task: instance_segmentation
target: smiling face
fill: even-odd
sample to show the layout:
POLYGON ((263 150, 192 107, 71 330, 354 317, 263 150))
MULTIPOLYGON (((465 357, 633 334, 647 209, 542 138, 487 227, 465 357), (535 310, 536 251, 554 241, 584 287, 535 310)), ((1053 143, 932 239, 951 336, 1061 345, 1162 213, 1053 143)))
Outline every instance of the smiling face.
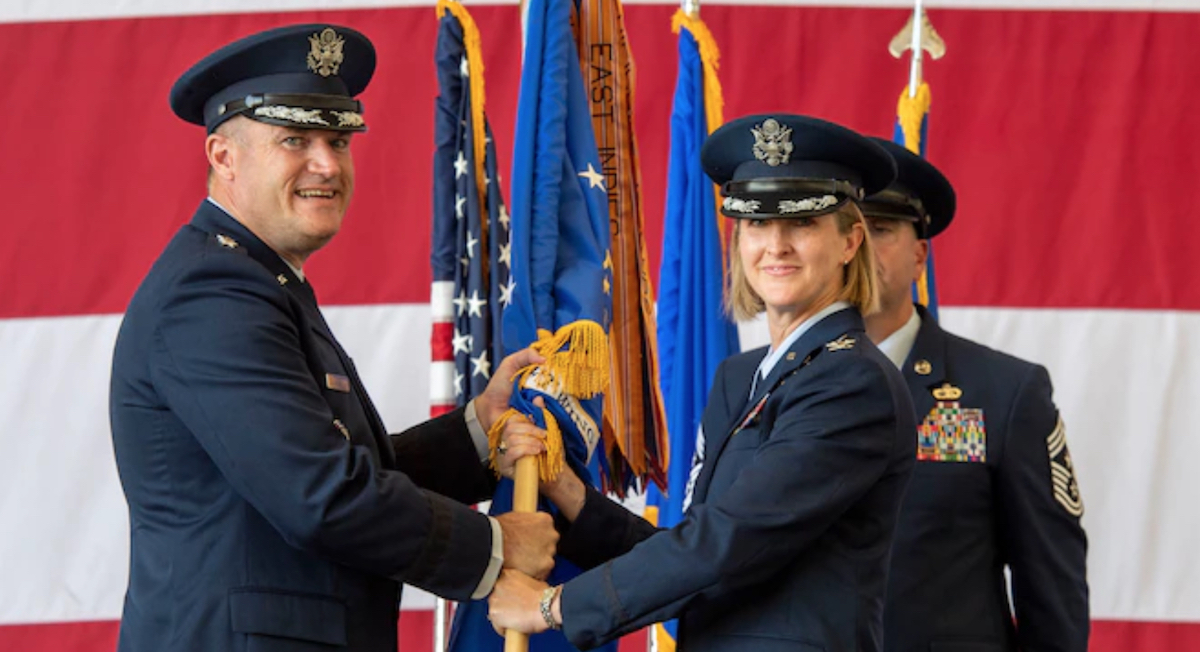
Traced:
POLYGON ((748 285, 762 302, 770 320, 801 321, 839 299, 846 279, 845 267, 854 257, 864 237, 861 221, 842 231, 835 213, 816 217, 738 221, 736 232, 737 252, 742 272, 748 285))
POLYGON ((354 169, 350 149, 351 134, 346 132, 274 126, 243 118, 234 118, 218 129, 206 142, 208 157, 213 170, 210 193, 217 202, 231 211, 236 218, 290 263, 299 268, 308 256, 324 245, 339 231, 353 191, 354 169))

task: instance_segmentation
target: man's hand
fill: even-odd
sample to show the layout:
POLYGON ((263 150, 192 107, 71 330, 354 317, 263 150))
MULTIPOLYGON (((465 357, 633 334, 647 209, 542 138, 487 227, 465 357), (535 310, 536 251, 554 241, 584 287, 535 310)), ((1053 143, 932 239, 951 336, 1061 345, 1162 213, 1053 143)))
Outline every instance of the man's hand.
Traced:
POLYGON ((553 525, 553 518, 547 513, 522 513, 511 512, 495 517, 503 531, 504 567, 518 570, 527 575, 541 579, 547 577, 554 565, 554 556, 559 536, 553 525))
POLYGON ((547 588, 547 584, 512 570, 503 570, 489 598, 489 609, 488 618, 499 635, 504 635, 506 628, 527 634, 534 634, 547 630, 548 626, 540 611, 541 593, 547 588))
POLYGON ((477 418, 485 432, 490 430, 492 426, 508 408, 512 392, 513 376, 524 367, 545 362, 545 358, 531 349, 526 348, 505 358, 494 371, 484 392, 474 399, 477 418))

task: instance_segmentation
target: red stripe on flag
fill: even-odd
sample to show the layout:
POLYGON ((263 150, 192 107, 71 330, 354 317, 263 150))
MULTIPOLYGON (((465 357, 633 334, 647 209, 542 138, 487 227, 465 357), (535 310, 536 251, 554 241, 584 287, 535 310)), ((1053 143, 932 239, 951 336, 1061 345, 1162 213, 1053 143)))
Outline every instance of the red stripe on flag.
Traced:
POLYGON ((454 324, 450 322, 436 322, 432 324, 431 345, 431 360, 435 362, 444 361, 454 361, 453 342, 454 324))
MULTIPOLYGON (((374 10, 202 16, 69 22, 0 24, 0 60, 24 62, 5 79, 6 97, 42 99, 8 103, 0 137, 9 155, 0 158, 0 178, 5 180, 5 234, 0 240, 0 317, 120 312, 162 246, 204 196, 203 131, 176 120, 167 109, 166 94, 176 76, 199 57, 234 37, 286 22, 328 20, 356 27, 373 37, 379 53, 377 77, 363 97, 371 132, 356 139, 357 191, 343 233, 307 267, 324 304, 426 303, 427 299, 434 65, 435 22, 430 6, 374 10)), ((1192 283, 1190 261, 1200 257, 1189 216, 1200 213, 1200 195, 1186 191, 1200 174, 1200 135, 1200 90, 1190 72, 1200 13, 936 10, 935 21, 952 52, 924 69, 934 91, 928 153, 958 187, 961 210, 938 250, 943 305, 1200 309, 1200 284, 1192 283)), ((884 47, 909 13, 899 9, 712 5, 705 14, 721 51, 727 116, 784 109, 832 118, 873 134, 890 134, 897 93, 907 78, 906 64, 887 55, 884 47), (746 35, 789 33, 789 44, 762 67, 761 39, 746 35), (831 51, 827 34, 853 35, 831 51)), ((627 6, 629 38, 638 66, 637 112, 651 270, 657 267, 667 154, 668 120, 675 73, 675 39, 668 30, 674 5, 627 6)), ((507 178, 519 71, 519 20, 516 6, 474 6, 482 33, 487 75, 488 109, 500 156, 501 177, 507 178)))

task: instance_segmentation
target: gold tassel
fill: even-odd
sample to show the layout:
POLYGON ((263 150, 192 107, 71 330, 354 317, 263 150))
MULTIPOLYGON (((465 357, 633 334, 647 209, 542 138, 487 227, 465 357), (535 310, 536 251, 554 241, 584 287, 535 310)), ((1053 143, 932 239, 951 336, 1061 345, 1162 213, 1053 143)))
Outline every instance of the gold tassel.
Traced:
POLYGON ((905 138, 905 147, 914 154, 920 155, 921 125, 931 106, 931 95, 930 86, 925 82, 921 82, 915 97, 909 97, 909 90, 907 85, 903 90, 898 101, 897 112, 898 120, 905 138))
MULTIPOLYGON (((580 320, 562 327, 555 333, 545 330, 538 330, 539 339, 530 346, 547 360, 540 367, 550 376, 550 382, 559 382, 567 393, 579 398, 588 399, 602 393, 608 388, 610 355, 607 335, 600 324, 587 320, 580 320)), ((524 375, 530 370, 523 370, 524 375)))

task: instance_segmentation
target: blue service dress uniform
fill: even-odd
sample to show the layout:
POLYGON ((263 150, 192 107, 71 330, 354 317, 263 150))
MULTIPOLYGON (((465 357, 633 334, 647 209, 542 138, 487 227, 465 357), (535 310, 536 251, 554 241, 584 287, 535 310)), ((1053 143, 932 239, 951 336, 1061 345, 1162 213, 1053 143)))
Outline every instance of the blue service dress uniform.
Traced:
POLYGON ((885 649, 891 652, 996 652, 1022 650, 1029 652, 1085 652, 1089 629, 1085 534, 1080 522, 1083 510, 1060 417, 1051 397, 1051 383, 1046 369, 943 331, 923 308, 918 307, 921 327, 903 369, 918 414, 918 462, 904 502, 894 544, 885 621, 885 649), (1004 574, 1005 566, 1012 572, 1012 609, 1010 605, 1004 574))
POLYGON ((680 617, 679 648, 691 652, 730 651, 872 651, 882 649, 882 614, 889 548, 901 498, 915 460, 914 423, 910 397, 898 370, 867 340, 858 310, 848 308, 828 315, 805 332, 749 397, 753 376, 768 351, 764 348, 730 357, 718 369, 703 419, 707 452, 685 520, 672 529, 659 531, 593 491, 560 542, 560 553, 591 570, 564 585, 561 598, 563 630, 572 643, 585 650, 654 622, 680 617))
POLYGON ((312 292, 267 245, 218 207, 206 200, 168 245, 132 299, 119 332, 114 356, 110 403, 113 438, 120 477, 130 507, 131 567, 118 648, 121 652, 216 651, 395 650, 401 580, 457 600, 470 597, 491 558, 492 536, 489 519, 461 504, 488 497, 494 483, 480 463, 461 410, 389 437, 349 358, 323 320, 312 292))

